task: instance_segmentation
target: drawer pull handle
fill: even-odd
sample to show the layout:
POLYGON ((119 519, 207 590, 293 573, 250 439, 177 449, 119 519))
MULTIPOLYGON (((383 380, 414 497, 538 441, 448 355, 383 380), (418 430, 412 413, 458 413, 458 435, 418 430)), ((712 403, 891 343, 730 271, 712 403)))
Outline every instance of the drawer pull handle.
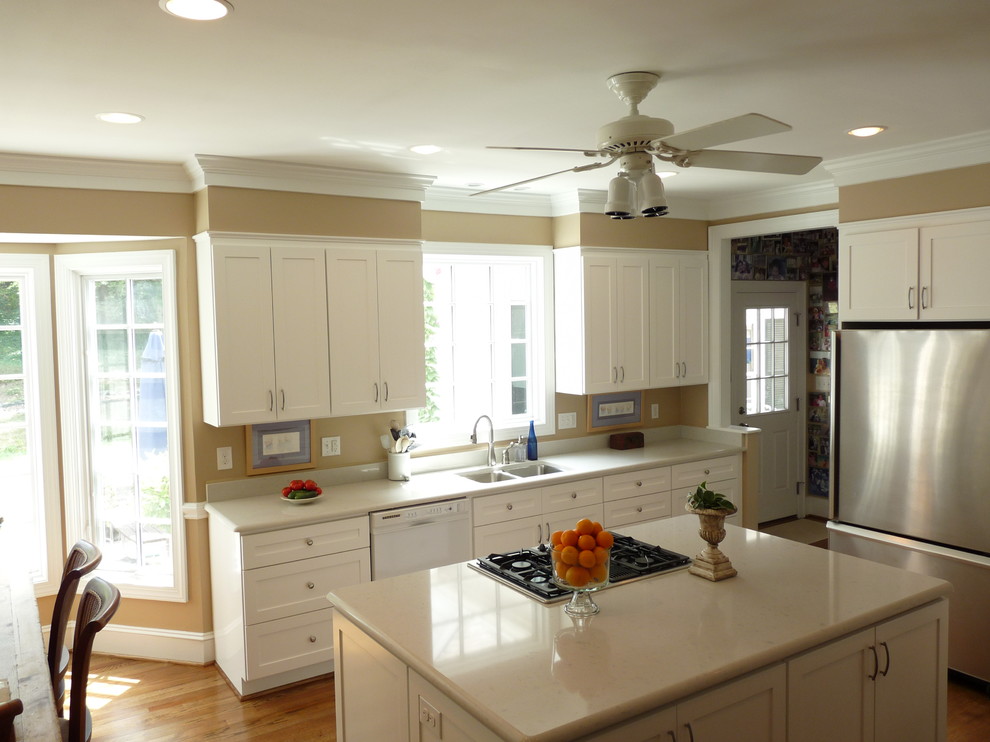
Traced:
POLYGON ((307 582, 307 588, 312 590, 313 589, 315 588, 315 584, 312 582, 307 582))
POLYGON ((306 544, 307 546, 311 546, 315 543, 314 542, 312 538, 307 538, 306 540, 306 544))
POLYGON ((314 643, 317 641, 317 637, 314 635, 310 635, 309 637, 309 641, 310 643, 314 643))
POLYGON ((513 505, 510 503, 506 505, 507 510, 511 511, 513 509, 513 505))

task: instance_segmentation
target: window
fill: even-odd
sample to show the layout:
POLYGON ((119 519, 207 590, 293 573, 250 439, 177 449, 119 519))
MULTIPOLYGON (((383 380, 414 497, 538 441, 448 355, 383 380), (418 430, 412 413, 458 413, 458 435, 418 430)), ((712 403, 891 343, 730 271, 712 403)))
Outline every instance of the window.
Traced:
POLYGON ((94 541, 104 553, 99 570, 131 596, 167 600, 185 600, 185 583, 176 345, 174 254, 170 250, 57 256, 56 261, 61 396, 62 400, 67 541, 82 537, 94 541))
POLYGON ((788 410, 788 355, 788 307, 746 308, 746 413, 750 415, 788 410))
POLYGON ((476 245, 430 245, 424 253, 424 289, 426 317, 427 406, 411 414, 420 439, 427 445, 464 444, 476 419, 485 413, 495 422, 496 438, 504 440, 527 432, 530 419, 536 421, 538 433, 554 433, 551 279, 549 268, 551 255, 549 248, 486 248, 476 245))
POLYGON ((61 574, 59 487, 57 464, 57 441, 50 304, 49 259, 48 255, 2 254, 0 258, 0 484, 0 513, 3 517, 2 538, 17 541, 13 551, 20 555, 34 580, 39 594, 49 594, 56 591, 61 574))

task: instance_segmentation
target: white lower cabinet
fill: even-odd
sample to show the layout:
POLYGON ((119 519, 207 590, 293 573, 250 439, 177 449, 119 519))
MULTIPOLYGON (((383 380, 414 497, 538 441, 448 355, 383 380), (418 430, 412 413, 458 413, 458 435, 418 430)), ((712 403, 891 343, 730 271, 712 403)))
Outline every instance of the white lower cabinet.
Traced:
POLYGON ((492 732, 445 694, 410 668, 408 672, 409 688, 409 740, 413 742, 502 742, 502 738, 492 732))
POLYGON ((788 664, 788 685, 789 707, 788 738, 790 742, 866 742, 937 742, 946 738, 946 649, 947 603, 941 601, 859 632, 791 660, 788 664))
POLYGON ((671 509, 674 514, 682 514, 688 496, 694 492, 700 483, 705 482, 707 488, 723 495, 737 506, 737 512, 726 518, 727 522, 737 525, 742 522, 742 468, 741 455, 736 455, 720 457, 673 465, 671 469, 672 497, 671 509))
POLYGON ((219 518, 210 518, 210 533, 216 663, 241 697, 333 671, 332 611, 325 597, 334 588, 370 581, 370 537, 367 517, 314 524, 243 536, 219 518))
POLYGON ((604 490, 604 515, 603 526, 614 529, 627 525, 671 516, 671 467, 666 466, 606 476, 603 480, 604 490))
POLYGON ((502 553, 530 547, 548 541, 551 531, 573 527, 578 520, 586 517, 600 522, 603 517, 601 477, 573 482, 474 498, 472 502, 473 514, 473 551, 476 557, 485 557, 494 553, 502 553))

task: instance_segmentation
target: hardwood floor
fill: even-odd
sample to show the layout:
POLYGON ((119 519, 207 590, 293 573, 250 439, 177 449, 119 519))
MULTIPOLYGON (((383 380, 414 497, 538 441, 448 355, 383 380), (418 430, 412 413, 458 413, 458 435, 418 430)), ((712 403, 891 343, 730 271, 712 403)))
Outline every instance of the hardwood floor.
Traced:
MULTIPOLYGON (((333 678, 316 680, 293 688, 241 702, 213 666, 203 667, 93 655, 88 695, 94 726, 94 740, 101 742, 175 742, 220 740, 246 742, 277 739, 283 742, 335 742, 333 678)), ((951 673, 948 700, 948 742, 985 742, 990 739, 990 689, 987 684, 951 673)))

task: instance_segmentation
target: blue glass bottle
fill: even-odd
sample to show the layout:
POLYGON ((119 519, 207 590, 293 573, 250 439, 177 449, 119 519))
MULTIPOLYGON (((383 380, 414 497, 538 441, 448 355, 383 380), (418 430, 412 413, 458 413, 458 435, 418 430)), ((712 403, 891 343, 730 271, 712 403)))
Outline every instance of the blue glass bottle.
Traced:
POLYGON ((527 456, 528 460, 538 460, 538 452, 537 439, 535 431, 534 421, 531 420, 529 426, 529 434, 527 444, 527 456))

